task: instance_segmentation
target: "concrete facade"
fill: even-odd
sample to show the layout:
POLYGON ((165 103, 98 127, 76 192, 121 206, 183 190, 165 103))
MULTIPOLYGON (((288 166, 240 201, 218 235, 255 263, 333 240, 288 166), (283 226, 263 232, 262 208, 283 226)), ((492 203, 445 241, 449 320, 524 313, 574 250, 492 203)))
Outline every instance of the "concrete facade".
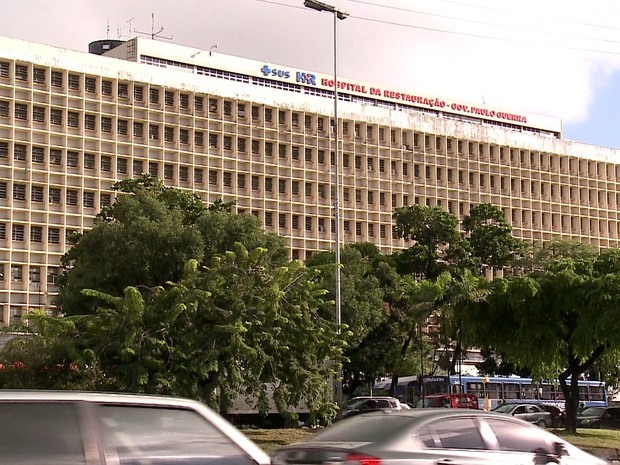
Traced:
MULTIPOLYGON (((333 83, 330 76, 141 38, 132 39, 101 56, 0 37, 0 321, 18 321, 29 308, 51 307, 60 258, 68 247, 66 239, 73 231, 88 231, 101 207, 114 201, 113 183, 145 172, 158 176, 168 185, 196 192, 209 204, 217 199, 237 202, 237 212, 257 215, 267 231, 285 236, 293 258, 303 259, 314 252, 332 249, 334 241, 333 206, 333 83)), ((584 241, 602 248, 618 246, 620 223, 617 206, 620 201, 620 150, 561 140, 561 120, 476 106, 436 96, 418 96, 405 90, 380 88, 357 80, 342 79, 339 92, 342 242, 370 241, 387 253, 408 246, 392 234, 394 208, 416 203, 441 207, 461 218, 477 203, 490 202, 502 208, 517 237, 537 242, 560 238, 584 241)))

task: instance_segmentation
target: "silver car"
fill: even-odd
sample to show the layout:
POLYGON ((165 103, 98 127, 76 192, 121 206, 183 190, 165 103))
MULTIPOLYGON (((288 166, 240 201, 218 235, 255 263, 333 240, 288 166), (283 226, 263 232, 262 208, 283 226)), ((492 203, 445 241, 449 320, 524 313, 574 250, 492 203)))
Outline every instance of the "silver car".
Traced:
POLYGON ((183 464, 202 465, 269 465, 269 457, 251 441, 220 416, 201 403, 186 399, 136 395, 71 392, 23 391, 0 391, 0 464, 55 465, 92 465, 179 465, 183 464))
POLYGON ((442 464, 465 465, 524 465, 528 464, 603 465, 608 463, 581 450, 547 431, 513 417, 479 410, 453 409, 413 409, 404 411, 380 412, 357 416, 337 423, 305 441, 283 447, 275 451, 271 461, 275 465, 302 464, 357 465, 367 464, 380 465, 433 465, 442 464))
POLYGON ((544 428, 551 427, 553 424, 551 413, 534 404, 504 404, 493 409, 494 412, 511 415, 520 419, 544 428))

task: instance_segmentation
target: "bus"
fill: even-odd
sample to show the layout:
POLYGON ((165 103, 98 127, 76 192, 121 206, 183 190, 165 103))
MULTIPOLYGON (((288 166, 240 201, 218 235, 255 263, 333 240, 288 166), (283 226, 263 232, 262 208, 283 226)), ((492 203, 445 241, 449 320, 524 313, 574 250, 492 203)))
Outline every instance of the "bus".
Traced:
MULTIPOLYGON (((530 403, 549 404, 564 408, 565 400, 558 381, 535 381, 530 378, 510 377, 460 376, 456 375, 446 376, 408 376, 399 378, 395 395, 401 401, 413 406, 423 397, 436 394, 464 393, 477 395, 480 407, 489 410, 494 408, 501 403, 530 403)), ((608 401, 606 387, 604 381, 579 380, 579 402, 582 407, 601 406, 608 406, 608 401)), ((387 382, 375 385, 378 390, 389 391, 391 383, 387 382)))

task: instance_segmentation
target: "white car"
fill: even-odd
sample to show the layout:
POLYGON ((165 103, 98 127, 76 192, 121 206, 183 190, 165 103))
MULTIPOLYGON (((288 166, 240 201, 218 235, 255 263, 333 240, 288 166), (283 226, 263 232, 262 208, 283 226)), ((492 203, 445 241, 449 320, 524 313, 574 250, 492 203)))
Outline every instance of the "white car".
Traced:
POLYGON ((219 415, 201 403, 187 399, 140 395, 92 393, 68 391, 0 391, 0 464, 55 465, 89 464, 140 465, 179 465, 183 464, 202 465, 269 465, 270 459, 260 448, 219 415))

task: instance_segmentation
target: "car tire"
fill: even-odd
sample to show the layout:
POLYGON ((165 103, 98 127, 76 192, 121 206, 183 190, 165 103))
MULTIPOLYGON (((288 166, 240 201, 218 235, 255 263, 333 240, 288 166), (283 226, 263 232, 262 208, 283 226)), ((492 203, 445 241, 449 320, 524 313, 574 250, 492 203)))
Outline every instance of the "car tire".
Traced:
POLYGON ((537 422, 536 425, 542 428, 546 429, 548 425, 547 425, 546 421, 542 420, 541 420, 537 422))

